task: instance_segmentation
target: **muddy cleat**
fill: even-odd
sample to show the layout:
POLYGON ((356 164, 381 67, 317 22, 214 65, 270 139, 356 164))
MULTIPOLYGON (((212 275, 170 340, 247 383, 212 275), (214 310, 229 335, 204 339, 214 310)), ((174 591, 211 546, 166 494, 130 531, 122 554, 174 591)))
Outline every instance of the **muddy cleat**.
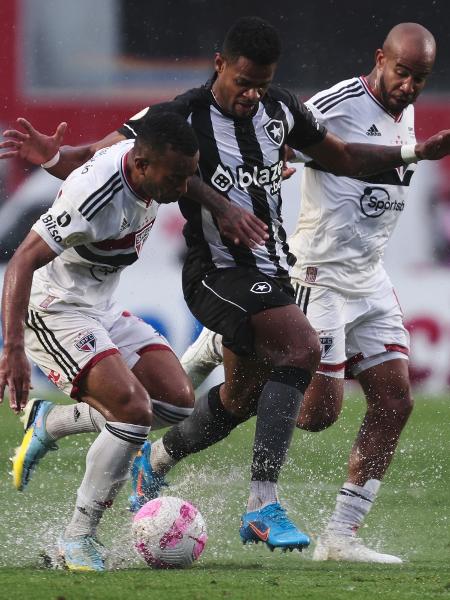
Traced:
POLYGON ((48 401, 37 399, 31 399, 26 406, 21 420, 24 424, 25 434, 21 444, 16 450, 15 455, 12 459, 13 465, 13 469, 12 473, 15 487, 18 491, 23 491, 27 485, 35 468, 40 460, 50 450, 57 450, 57 446, 52 438, 48 434, 45 427, 47 416, 54 404, 48 401))
POLYGON ((185 371, 192 381, 194 389, 200 386, 203 382, 214 369, 217 366, 223 362, 222 347, 222 336, 204 327, 197 339, 187 348, 180 361, 185 371))
POLYGON ((104 546, 93 537, 88 535, 83 536, 78 536, 63 538, 59 540, 58 545, 59 557, 65 568, 71 571, 87 572, 94 571, 105 571, 104 556, 103 558, 104 546))
POLYGON ((253 511, 245 514, 241 519, 240 534, 243 543, 257 543, 260 541, 265 542, 269 549, 280 548, 285 551, 296 549, 300 551, 311 543, 308 536, 300 531, 286 515, 286 512, 279 503, 272 503, 257 511, 253 511))
POLYGON ((154 473, 150 462, 151 444, 148 440, 143 445, 136 456, 131 467, 132 483, 132 488, 133 492, 129 499, 129 510, 134 513, 136 512, 149 501, 158 497, 161 487, 167 486, 163 476, 154 473))
POLYGON ((318 561, 323 561, 327 560, 357 562, 396 564, 400 564, 403 562, 401 558, 392 555, 380 553, 365 546, 361 539, 356 537, 330 534, 324 534, 318 539, 313 556, 313 560, 318 561))

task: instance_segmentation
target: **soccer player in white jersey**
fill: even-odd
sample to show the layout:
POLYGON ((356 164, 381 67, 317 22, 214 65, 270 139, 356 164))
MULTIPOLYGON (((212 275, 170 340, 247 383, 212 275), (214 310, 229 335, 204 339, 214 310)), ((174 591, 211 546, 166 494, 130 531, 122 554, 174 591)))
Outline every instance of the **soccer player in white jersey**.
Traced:
MULTIPOLYGON (((322 352, 320 365, 305 395, 298 422, 299 427, 312 431, 322 430, 336 421, 342 407, 344 372, 358 380, 369 404, 364 420, 350 455, 348 477, 338 495, 335 510, 315 549, 314 559, 401 563, 400 558, 367 548, 355 534, 377 496, 381 481, 392 459, 401 432, 413 406, 408 373, 409 336, 403 325, 401 310, 391 282, 383 267, 382 258, 386 245, 406 202, 408 187, 416 164, 411 164, 370 177, 337 177, 307 157, 302 157, 306 162, 302 183, 302 202, 296 230, 288 242, 297 261, 291 271, 297 302, 319 334, 322 352)), ((354 77, 316 94, 306 104, 320 123, 347 141, 380 144, 415 144, 413 103, 423 88, 435 61, 435 42, 431 33, 418 24, 406 23, 394 27, 375 56, 375 67, 367 77, 354 77)), ((205 329, 199 338, 186 352, 181 361, 197 387, 221 358, 221 337, 205 329)))
POLYGON ((54 445, 56 430, 61 435, 61 423, 80 422, 80 432, 99 410, 101 432, 88 451, 85 474, 78 491, 75 511, 59 543, 59 552, 67 568, 74 570, 104 570, 104 560, 95 534, 101 517, 128 477, 131 461, 147 437, 152 421, 151 397, 159 398, 169 411, 173 403, 187 414, 192 401, 191 385, 167 341, 149 325, 121 308, 111 298, 123 269, 137 259, 154 223, 159 205, 175 201, 185 192, 188 178, 195 172, 198 162, 198 144, 194 132, 184 119, 173 114, 163 113, 148 117, 135 141, 127 141, 99 151, 90 161, 72 173, 62 186, 53 205, 36 223, 8 265, 4 281, 2 311, 4 350, 0 363, 0 398, 4 395, 5 385, 9 387, 11 408, 17 413, 25 405, 30 385, 30 372, 26 353, 62 391, 79 401, 77 405, 56 410, 50 402, 32 402, 31 423, 13 465, 18 489, 27 483, 33 464, 54 445))
MULTIPOLYGON (((288 276, 289 253, 282 225, 280 192, 284 142, 303 151, 331 171, 345 176, 358 176, 393 169, 423 158, 437 159, 449 153, 450 131, 442 131, 421 144, 386 145, 346 142, 325 129, 290 92, 271 85, 280 51, 279 35, 270 24, 255 16, 237 20, 226 36, 222 52, 215 56, 213 78, 204 87, 184 93, 167 106, 191 122, 199 140, 200 150, 199 172, 205 180, 208 195, 228 198, 230 206, 246 207, 265 222, 268 234, 264 246, 241 251, 224 241, 215 221, 188 198, 183 200, 182 210, 187 220, 185 235, 190 249, 184 266, 183 289, 189 308, 205 326, 224 334, 225 381, 202 397, 189 417, 169 430, 155 445, 157 452, 150 452, 148 444, 134 464, 139 474, 134 496, 140 504, 148 499, 147 490, 154 491, 152 470, 159 478, 180 460, 221 440, 241 423, 256 413, 256 424, 247 510, 242 516, 240 535, 244 543, 262 541, 271 547, 300 548, 309 545, 309 538, 290 520, 278 499, 277 481, 288 451, 304 394, 320 359, 320 348, 317 335, 297 305, 288 276)), ((26 156, 34 142, 43 140, 31 132, 28 138, 15 130, 0 147, 13 149, 5 154, 26 156)), ((130 138, 139 127, 139 120, 133 119, 117 132, 130 138)), ((78 152, 62 152, 56 166, 62 170, 78 152)))

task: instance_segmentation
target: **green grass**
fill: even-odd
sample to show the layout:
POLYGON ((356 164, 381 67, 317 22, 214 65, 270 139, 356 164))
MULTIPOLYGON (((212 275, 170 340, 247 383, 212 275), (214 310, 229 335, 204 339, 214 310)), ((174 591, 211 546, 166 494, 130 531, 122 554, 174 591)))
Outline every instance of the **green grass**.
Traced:
MULTIPOLYGON (((294 599, 421 599, 450 598, 450 501, 449 433, 450 405, 447 399, 422 399, 417 404, 379 497, 361 532, 362 537, 373 546, 404 557, 407 563, 397 566, 315 563, 310 560, 312 552, 286 554, 271 553, 262 547, 242 547, 236 530, 247 494, 249 463, 254 422, 243 427, 219 445, 180 464, 171 474, 170 493, 190 500, 198 505, 207 522, 209 539, 203 558, 190 570, 170 572, 151 571, 135 558, 129 539, 129 515, 126 510, 126 493, 122 493, 102 524, 102 540, 116 551, 115 563, 120 569, 102 574, 75 574, 41 569, 37 557, 40 550, 53 544, 71 513, 77 486, 83 474, 85 453, 91 438, 84 436, 61 440, 60 449, 45 458, 26 492, 21 494, 13 490, 8 473, 11 450, 21 438, 18 420, 5 405, 0 408, 0 597, 12 600, 27 597, 34 599, 177 599, 294 599)), ((352 398, 347 401, 342 417, 337 425, 319 434, 297 433, 280 484, 281 497, 292 515, 313 538, 321 531, 332 509, 338 487, 345 480, 347 456, 359 425, 364 407, 362 399, 352 398)))

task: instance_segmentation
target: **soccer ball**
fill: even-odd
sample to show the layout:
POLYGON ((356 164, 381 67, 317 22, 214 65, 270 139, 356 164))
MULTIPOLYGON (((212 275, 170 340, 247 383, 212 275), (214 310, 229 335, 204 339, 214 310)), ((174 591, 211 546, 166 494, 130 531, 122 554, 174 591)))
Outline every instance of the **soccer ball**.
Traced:
POLYGON ((181 568, 189 566, 202 555, 207 539, 206 526, 203 518, 198 509, 188 502, 176 497, 164 496, 148 502, 135 514, 132 525, 132 534, 136 550, 144 559, 150 567, 162 569, 169 568, 181 568))

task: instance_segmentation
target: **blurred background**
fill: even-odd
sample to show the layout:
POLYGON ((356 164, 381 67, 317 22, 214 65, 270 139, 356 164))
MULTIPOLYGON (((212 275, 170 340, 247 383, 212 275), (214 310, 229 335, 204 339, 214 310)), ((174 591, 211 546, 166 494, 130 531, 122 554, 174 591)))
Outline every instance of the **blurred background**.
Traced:
MULTIPOLYGON (((419 140, 450 126, 450 4, 444 0, 423 1, 319 0, 309 3, 287 0, 278 5, 264 0, 192 0, 155 2, 144 0, 7 0, 0 4, 0 131, 13 126, 18 116, 26 117, 39 129, 50 134, 63 119, 70 124, 65 142, 75 144, 96 140, 119 127, 124 120, 147 105, 170 98, 188 88, 202 84, 212 74, 212 59, 229 27, 237 17, 253 14, 269 19, 280 31, 284 47, 275 82, 291 89, 303 99, 340 80, 372 71, 374 53, 392 26, 403 21, 417 21, 430 29, 437 39, 438 55, 435 69, 416 107, 416 130, 419 140)), ((416 385, 428 393, 445 392, 450 379, 450 160, 439 163, 420 163, 407 204, 386 255, 386 265, 398 293, 412 338, 411 374, 416 385)), ((180 270, 184 247, 181 231, 183 220, 176 206, 162 208, 140 262, 125 272, 118 296, 125 306, 155 325, 166 335, 180 355, 200 328, 190 315, 182 299, 180 270)), ((42 170, 17 161, 0 161, 0 282, 6 263, 37 217, 52 203, 60 182, 42 170)), ((299 206, 300 167, 295 177, 283 184, 286 228, 292 232, 299 206)), ((35 372, 37 386, 44 384, 35 372)))

